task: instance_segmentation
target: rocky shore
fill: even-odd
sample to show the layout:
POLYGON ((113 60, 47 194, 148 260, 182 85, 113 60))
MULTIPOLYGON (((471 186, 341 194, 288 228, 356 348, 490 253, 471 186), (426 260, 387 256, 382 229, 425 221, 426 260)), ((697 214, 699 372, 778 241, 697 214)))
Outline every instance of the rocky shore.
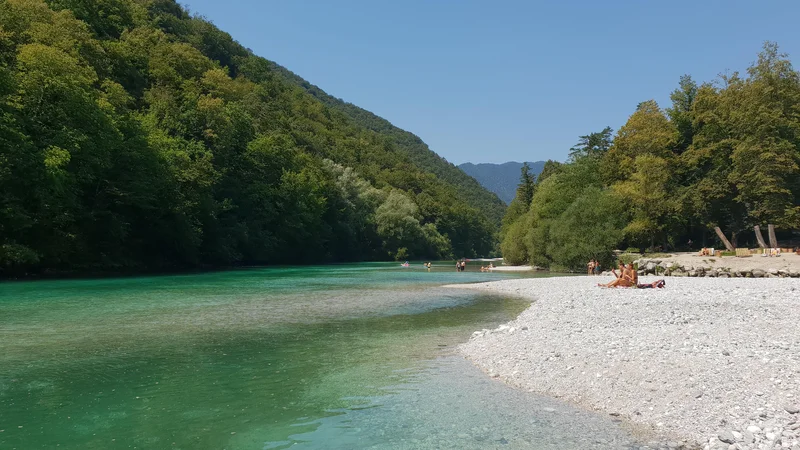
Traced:
POLYGON ((755 256, 746 258, 728 257, 699 257, 692 254, 679 254, 668 257, 658 258, 641 258, 634 261, 638 269, 640 275, 660 275, 682 277, 755 278, 788 278, 800 278, 800 256, 793 254, 785 254, 780 257, 767 257, 755 256))
POLYGON ((633 426, 646 428, 671 448, 704 449, 800 449, 800 278, 753 279, 668 278, 666 289, 603 289, 595 286, 603 277, 566 277, 558 278, 512 280, 453 287, 484 290, 530 298, 534 303, 515 320, 494 330, 478 330, 459 350, 490 376, 522 389, 538 392, 620 418, 633 426))

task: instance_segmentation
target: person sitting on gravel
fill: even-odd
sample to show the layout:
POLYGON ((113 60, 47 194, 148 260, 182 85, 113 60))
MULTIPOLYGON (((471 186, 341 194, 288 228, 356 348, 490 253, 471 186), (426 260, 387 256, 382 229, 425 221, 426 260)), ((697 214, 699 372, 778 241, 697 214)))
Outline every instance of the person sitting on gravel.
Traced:
MULTIPOLYGON (((619 266, 620 274, 617 274, 613 268, 611 273, 615 275, 616 279, 606 284, 598 283, 598 287, 627 287, 636 286, 633 280, 634 278, 635 270, 629 269, 626 267, 624 263, 620 263, 619 266)), ((632 268, 632 264, 628 266, 632 268)))
POLYGON ((626 267, 628 278, 631 282, 633 286, 636 286, 638 282, 638 273, 631 262, 626 267))

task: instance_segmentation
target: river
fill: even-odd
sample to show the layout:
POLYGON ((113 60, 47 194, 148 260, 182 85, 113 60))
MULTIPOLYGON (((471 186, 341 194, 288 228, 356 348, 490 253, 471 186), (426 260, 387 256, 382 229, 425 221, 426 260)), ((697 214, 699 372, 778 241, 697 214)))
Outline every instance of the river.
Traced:
POLYGON ((531 275, 455 271, 445 262, 428 271, 419 264, 405 269, 394 263, 367 263, 326 266, 257 268, 188 275, 0 283, 0 449, 119 449, 446 448, 537 448, 546 449, 635 448, 635 438, 609 418, 583 412, 553 400, 514 390, 486 377, 453 350, 475 330, 494 327, 515 317, 529 305, 522 300, 438 287, 445 284, 484 281, 531 275))

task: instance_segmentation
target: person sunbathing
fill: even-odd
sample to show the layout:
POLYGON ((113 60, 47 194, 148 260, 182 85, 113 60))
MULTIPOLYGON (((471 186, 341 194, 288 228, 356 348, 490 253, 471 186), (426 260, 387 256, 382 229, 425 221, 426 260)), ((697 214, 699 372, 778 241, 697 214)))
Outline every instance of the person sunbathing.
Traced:
POLYGON ((637 284, 637 288, 643 289, 652 288, 664 288, 665 286, 665 280, 661 279, 651 283, 637 284))
POLYGON ((620 263, 619 266, 620 274, 617 274, 613 268, 612 273, 616 278, 616 279, 606 284, 598 283, 598 287, 628 287, 635 286, 634 282, 635 270, 632 269, 633 265, 629 265, 630 269, 626 267, 624 263, 620 263))
POLYGON ((638 284, 638 273, 631 262, 627 266, 627 267, 629 278, 633 286, 637 286, 638 284))

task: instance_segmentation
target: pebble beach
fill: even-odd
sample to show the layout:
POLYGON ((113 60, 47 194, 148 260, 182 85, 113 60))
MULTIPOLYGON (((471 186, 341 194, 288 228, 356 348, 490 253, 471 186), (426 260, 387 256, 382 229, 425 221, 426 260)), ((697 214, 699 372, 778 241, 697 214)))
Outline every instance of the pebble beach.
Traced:
MULTIPOLYGON (((650 434, 670 448, 703 449, 800 449, 800 278, 666 278, 666 289, 606 289, 595 286, 607 278, 585 276, 512 280, 451 287, 462 289, 476 289, 527 298, 533 302, 518 318, 493 330, 477 330, 468 341, 458 350, 491 377, 520 389, 548 395, 593 411, 608 414, 650 434)), ((656 280, 644 276, 642 282, 656 280)))

